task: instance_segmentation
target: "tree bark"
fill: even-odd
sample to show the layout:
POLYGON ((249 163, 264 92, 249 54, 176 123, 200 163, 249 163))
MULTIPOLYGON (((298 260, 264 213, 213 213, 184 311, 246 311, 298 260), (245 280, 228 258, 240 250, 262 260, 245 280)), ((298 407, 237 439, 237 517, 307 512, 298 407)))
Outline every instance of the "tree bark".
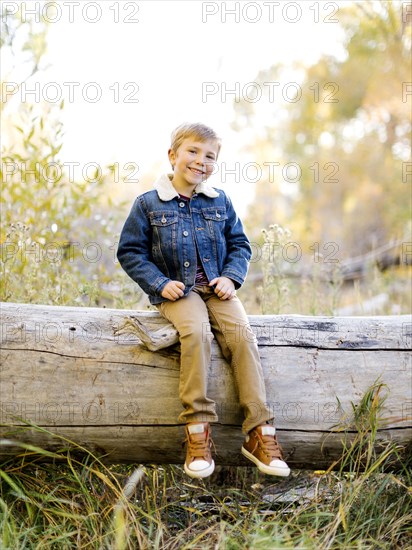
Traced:
MULTIPOLYGON (((155 463, 182 463, 185 455, 182 448, 183 428, 176 423, 181 407, 178 395, 179 367, 179 346, 176 331, 155 312, 2 303, 1 390, 0 459, 22 452, 21 442, 51 450, 78 445, 104 456, 106 462, 155 463)), ((316 317, 293 315, 249 316, 250 323, 258 341, 267 390, 267 400, 275 418, 279 438, 291 467, 324 468, 339 458, 343 447, 357 433, 352 421, 353 408, 375 382, 383 384, 379 397, 383 398, 378 427, 377 445, 391 441, 407 447, 412 437, 411 341, 412 337, 412 316, 354 317, 316 317)), ((218 345, 213 343, 208 395, 216 401, 219 423, 212 427, 217 452, 216 463, 240 465, 249 464, 240 453, 243 436, 240 427, 243 419, 230 366, 224 360, 218 345)))

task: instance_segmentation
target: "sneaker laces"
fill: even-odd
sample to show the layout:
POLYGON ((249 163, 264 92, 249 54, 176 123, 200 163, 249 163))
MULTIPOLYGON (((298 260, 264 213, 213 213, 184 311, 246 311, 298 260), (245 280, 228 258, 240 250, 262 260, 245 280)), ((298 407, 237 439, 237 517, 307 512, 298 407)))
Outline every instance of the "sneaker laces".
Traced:
POLYGON ((183 446, 186 442, 188 446, 188 451, 193 459, 206 459, 207 455, 211 452, 211 447, 215 448, 214 443, 209 433, 206 436, 202 433, 198 434, 188 434, 183 443, 183 446))
POLYGON ((273 459, 278 459, 283 460, 282 449, 281 445, 277 442, 276 436, 270 435, 262 435, 261 437, 263 444, 263 449, 265 453, 273 459))

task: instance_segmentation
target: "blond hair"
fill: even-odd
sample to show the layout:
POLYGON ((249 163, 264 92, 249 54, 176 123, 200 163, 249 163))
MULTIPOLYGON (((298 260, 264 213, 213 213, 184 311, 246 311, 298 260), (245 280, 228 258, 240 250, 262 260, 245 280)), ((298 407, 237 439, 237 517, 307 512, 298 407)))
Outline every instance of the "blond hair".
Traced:
POLYGON ((201 123, 183 123, 174 130, 171 135, 171 148, 175 153, 184 140, 190 137, 193 137, 202 142, 211 140, 216 142, 218 147, 218 154, 221 146, 221 140, 214 130, 207 126, 201 123))

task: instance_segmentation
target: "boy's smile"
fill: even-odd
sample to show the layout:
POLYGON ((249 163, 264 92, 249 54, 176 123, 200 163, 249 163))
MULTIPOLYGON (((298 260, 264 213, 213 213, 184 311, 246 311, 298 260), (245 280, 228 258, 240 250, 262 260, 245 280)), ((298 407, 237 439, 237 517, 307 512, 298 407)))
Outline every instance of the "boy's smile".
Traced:
POLYGON ((179 193, 191 196, 196 186, 202 182, 206 181, 213 172, 214 164, 217 158, 218 152, 218 145, 214 140, 203 141, 198 141, 194 138, 186 138, 181 144, 176 151, 169 149, 169 159, 174 169, 174 173, 172 181, 173 185, 179 193))
POLYGON ((205 171, 201 170, 203 169, 198 169, 194 167, 188 167, 190 171, 191 171, 196 174, 202 175, 205 174, 205 171))

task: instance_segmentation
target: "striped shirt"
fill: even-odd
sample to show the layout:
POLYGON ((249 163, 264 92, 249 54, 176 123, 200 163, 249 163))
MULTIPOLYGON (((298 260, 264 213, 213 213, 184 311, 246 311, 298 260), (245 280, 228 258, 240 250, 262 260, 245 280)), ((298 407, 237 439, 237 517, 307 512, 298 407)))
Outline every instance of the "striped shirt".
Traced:
MULTIPOLYGON (((200 259, 199 254, 198 247, 196 242, 195 240, 196 250, 196 259, 197 263, 195 281, 195 285, 197 285, 204 286, 209 284, 209 281, 207 277, 200 259)), ((191 198, 184 195, 179 194, 179 197, 184 200, 189 201, 190 199, 191 198)))

